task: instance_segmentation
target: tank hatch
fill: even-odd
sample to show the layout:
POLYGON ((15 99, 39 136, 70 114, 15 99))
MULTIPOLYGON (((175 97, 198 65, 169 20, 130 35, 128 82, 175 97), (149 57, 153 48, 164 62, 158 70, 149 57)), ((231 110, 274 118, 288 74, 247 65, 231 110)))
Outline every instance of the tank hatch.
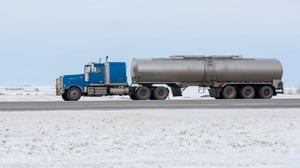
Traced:
POLYGON ((241 59, 243 58, 242 55, 212 55, 208 56, 202 55, 172 55, 174 56, 169 56, 169 59, 176 60, 206 60, 207 58, 214 59, 241 59))

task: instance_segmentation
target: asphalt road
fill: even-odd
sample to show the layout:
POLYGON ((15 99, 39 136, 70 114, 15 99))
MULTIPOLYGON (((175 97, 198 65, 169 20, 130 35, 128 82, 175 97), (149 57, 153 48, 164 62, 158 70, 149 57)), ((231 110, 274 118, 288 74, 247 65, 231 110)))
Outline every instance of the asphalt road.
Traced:
POLYGON ((0 111, 38 111, 61 110, 109 110, 132 109, 220 109, 253 108, 300 108, 300 99, 274 99, 266 100, 262 99, 246 100, 204 100, 198 99, 200 100, 176 100, 154 101, 142 101, 122 100, 100 101, 89 101, 67 102, 62 101, 48 102, 0 102, 0 111))

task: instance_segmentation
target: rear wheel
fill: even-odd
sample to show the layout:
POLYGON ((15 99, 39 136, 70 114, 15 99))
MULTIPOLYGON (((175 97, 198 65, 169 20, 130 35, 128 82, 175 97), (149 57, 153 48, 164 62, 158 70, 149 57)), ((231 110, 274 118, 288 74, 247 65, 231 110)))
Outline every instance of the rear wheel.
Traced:
POLYGON ((137 89, 137 90, 135 94, 136 99, 139 100, 146 100, 150 98, 151 94, 151 90, 147 87, 140 87, 138 88, 137 89))
POLYGON ((66 95, 66 93, 62 94, 62 97, 64 101, 69 101, 69 100, 66 95))
POLYGON ((73 88, 68 89, 66 93, 66 99, 70 101, 78 101, 81 97, 82 95, 80 89, 76 87, 71 87, 73 88))
POLYGON ((128 95, 130 96, 131 100, 137 100, 136 96, 133 94, 128 95))
POLYGON ((168 97, 169 93, 169 92, 168 88, 162 87, 158 87, 154 89, 152 95, 153 99, 156 100, 164 100, 168 97))
POLYGON ((273 89, 271 88, 273 87, 268 86, 264 86, 260 88, 258 92, 259 98, 268 99, 272 98, 272 97, 274 93, 273 89))
POLYGON ((222 97, 225 99, 235 99, 237 94, 236 88, 230 85, 225 87, 224 86, 222 93, 222 97))
POLYGON ((240 94, 241 98, 246 99, 253 99, 255 96, 255 89, 251 86, 245 86, 240 90, 240 94))

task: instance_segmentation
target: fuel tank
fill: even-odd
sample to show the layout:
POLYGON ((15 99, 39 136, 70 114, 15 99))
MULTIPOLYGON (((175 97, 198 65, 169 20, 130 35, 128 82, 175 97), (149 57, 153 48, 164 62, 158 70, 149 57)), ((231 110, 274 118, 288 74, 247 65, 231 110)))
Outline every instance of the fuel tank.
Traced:
POLYGON ((182 82, 189 83, 202 83, 215 81, 218 82, 270 82, 274 80, 281 80, 283 72, 282 64, 277 59, 263 58, 244 58, 240 56, 171 56, 167 58, 133 59, 131 65, 131 71, 132 83, 178 83, 182 82))

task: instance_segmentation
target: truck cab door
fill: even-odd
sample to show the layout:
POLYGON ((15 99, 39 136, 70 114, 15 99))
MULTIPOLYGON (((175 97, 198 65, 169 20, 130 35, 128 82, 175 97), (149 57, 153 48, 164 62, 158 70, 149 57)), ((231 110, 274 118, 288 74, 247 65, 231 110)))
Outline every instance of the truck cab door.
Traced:
POLYGON ((90 84, 93 85, 100 85, 104 84, 104 65, 102 64, 97 64, 99 65, 94 65, 92 68, 92 72, 90 74, 90 84))

